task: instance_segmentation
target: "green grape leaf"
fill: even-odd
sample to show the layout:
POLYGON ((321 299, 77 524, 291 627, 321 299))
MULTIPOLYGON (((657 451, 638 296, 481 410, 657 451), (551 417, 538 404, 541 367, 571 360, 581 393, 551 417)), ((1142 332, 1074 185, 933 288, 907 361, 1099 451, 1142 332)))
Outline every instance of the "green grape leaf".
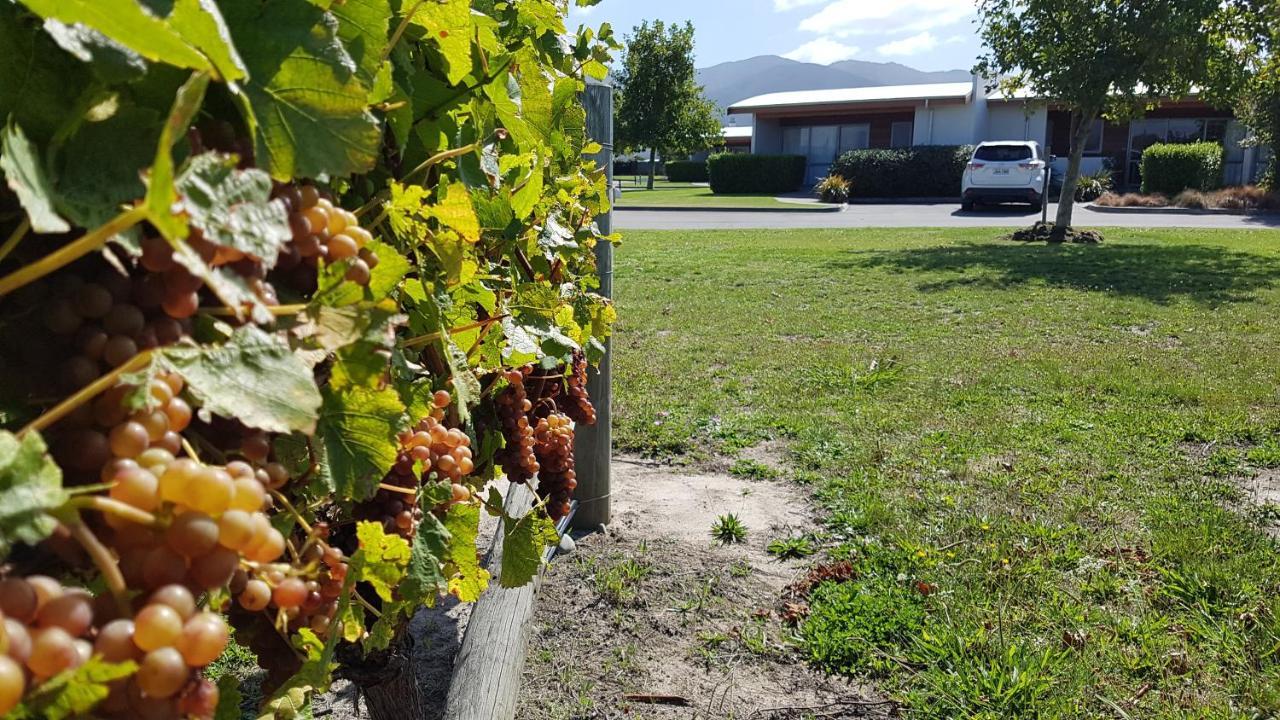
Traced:
POLYGON ((358 581, 369 583, 383 601, 390 602, 394 600, 396 591, 404 576, 412 554, 409 542, 399 535, 387 533, 380 522, 362 521, 357 524, 357 536, 361 550, 365 555, 365 561, 358 581))
POLYGON ((469 0, 427 0, 417 5, 411 22, 426 29, 426 36, 437 46, 445 64, 446 77, 451 84, 457 84, 472 72, 471 40, 472 34, 472 18, 469 0))
POLYGON ((234 48, 228 42, 228 34, 217 5, 211 0, 173 0, 168 17, 159 17, 146 5, 135 0, 22 0, 23 4, 42 17, 55 19, 67 24, 80 23, 95 30, 151 60, 190 69, 216 72, 223 81, 232 82, 245 77, 245 70, 234 48))
POLYGON ((250 77, 243 88, 251 110, 256 162, 279 181, 297 177, 342 176, 369 171, 377 161, 382 135, 376 118, 367 110, 370 88, 361 82, 355 63, 339 39, 339 20, 306 0, 278 0, 270 3, 240 3, 228 9, 228 18, 237 46, 243 50, 250 77))
POLYGON ((366 248, 377 255, 379 259, 378 266, 372 269, 370 281, 366 288, 344 280, 347 267, 344 263, 336 263, 326 266, 321 272, 318 289, 313 298, 312 304, 333 307, 342 307, 362 301, 379 301, 388 297, 399 285, 411 267, 409 260, 394 248, 375 240, 367 243, 366 248))
POLYGON ((453 572, 448 581, 448 590, 463 602, 475 602, 487 587, 491 576, 488 571, 480 566, 476 545, 479 525, 479 506, 465 504, 455 504, 450 507, 444 521, 444 525, 450 537, 448 560, 452 567, 453 572))
POLYGON ((61 471, 48 454, 44 439, 36 432, 30 432, 20 438, 6 431, 0 431, 0 557, 5 557, 14 542, 34 544, 48 537, 56 529, 56 521, 47 513, 66 502, 67 496, 62 487, 61 471))
POLYGON ((28 696, 20 708, 5 716, 7 720, 23 720, 27 719, 58 720, 81 715, 91 710, 109 695, 108 683, 128 677, 136 672, 137 666, 135 662, 110 663, 96 655, 80 667, 63 672, 35 688, 28 696))
POLYGON ((285 687, 264 706, 258 716, 258 720, 300 720, 309 717, 310 697, 315 687, 308 685, 295 685, 291 683, 285 687))
POLYGON ((321 305, 309 308, 307 314, 316 327, 312 336, 318 347, 331 352, 357 342, 365 342, 384 347, 390 345, 389 329, 404 320, 395 301, 386 299, 370 306, 363 304, 336 307, 321 305))
POLYGON ((217 684, 219 692, 219 702, 213 720, 241 720, 242 715, 240 706, 243 701, 243 696, 240 690, 241 679, 231 673, 227 673, 218 679, 217 684))
POLYGON ((11 117, 25 130, 36 145, 43 146, 57 133, 71 131, 83 118, 82 96, 94 79, 87 65, 61 50, 51 37, 40 28, 39 24, 30 22, 29 14, 19 4, 0 2, 0 122, 11 117))
POLYGON ((371 496, 379 483, 395 462, 398 449, 397 433, 406 425, 405 409, 396 391, 391 388, 374 389, 363 387, 352 387, 339 392, 329 388, 324 389, 318 431, 326 451, 331 473, 339 495, 344 499, 363 500, 371 496))
POLYGON ((283 340, 250 324, 236 329, 229 341, 221 345, 198 346, 190 343, 168 347, 156 352, 156 356, 162 366, 180 373, 186 381, 188 390, 200 403, 203 409, 216 415, 235 418, 247 426, 277 433, 301 432, 310 433, 315 429, 322 401, 311 371, 288 347, 283 340))
POLYGON ((546 546, 559 542, 559 536, 553 522, 540 511, 534 510, 519 518, 503 515, 503 547, 499 580, 502 587, 507 588, 522 587, 534 579, 541 570, 546 546))
POLYGON ((429 508, 424 506, 424 515, 415 535, 412 552, 405 579, 399 590, 400 597, 413 606, 433 605, 437 596, 448 590, 449 584, 442 570, 442 561, 447 557, 451 543, 451 534, 429 508))
POLYGON ((195 73, 177 92, 168 117, 160 133, 148 182, 146 205, 150 222, 173 244, 185 238, 187 229, 186 216, 182 213, 174 177, 173 146, 183 136, 202 104, 209 82, 209 76, 204 73, 195 73))
POLYGON ((345 0, 328 8, 339 20, 338 35, 355 63, 359 79, 366 88, 373 89, 376 84, 375 80, 383 65, 382 56, 388 44, 388 27, 392 14, 388 0, 345 0))
POLYGON ((395 601, 384 604, 381 615, 369 630, 363 645, 365 653, 382 650, 388 648, 400 629, 405 612, 416 607, 404 602, 395 601))
POLYGON ((107 119, 83 124, 68 140, 58 155, 56 188, 59 209, 75 224, 84 227, 96 227, 120 212, 121 206, 143 196, 148 191, 141 178, 142 173, 155 159, 157 143, 163 124, 163 117, 153 109, 124 105, 107 119))
POLYGON ((53 191, 39 156, 39 151, 28 139, 20 127, 11 119, 0 133, 0 169, 3 173, 8 186, 17 196, 30 221, 31 228, 38 233, 60 233, 70 231, 70 225, 55 211, 53 191))
POLYGON ((328 386, 337 392, 352 387, 375 387, 380 384, 388 370, 389 358, 383 355, 383 346, 365 341, 359 341, 348 345, 337 351, 328 386))
POLYGON ((176 186, 191 225, 200 229, 206 238, 220 245, 238 250, 262 261, 268 270, 274 266, 280 250, 292 237, 286 209, 280 201, 271 199, 272 181, 267 174, 255 169, 237 170, 238 157, 216 153, 205 153, 190 159, 177 179, 176 186))
POLYGON ((83 62, 87 63, 97 77, 107 84, 128 82, 141 77, 147 70, 148 64, 140 55, 96 30, 79 23, 69 24, 50 18, 45 21, 44 30, 61 48, 83 62))

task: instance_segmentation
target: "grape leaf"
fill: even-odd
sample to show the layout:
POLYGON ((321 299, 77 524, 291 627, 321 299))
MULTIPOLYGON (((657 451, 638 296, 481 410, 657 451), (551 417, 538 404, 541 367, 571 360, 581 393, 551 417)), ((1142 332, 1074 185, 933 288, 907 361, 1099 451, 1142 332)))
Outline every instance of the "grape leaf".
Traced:
POLYGON ((168 17, 159 17, 136 0, 22 0, 23 4, 44 18, 52 18, 67 24, 82 23, 151 60, 190 69, 214 71, 225 81, 232 82, 245 76, 245 70, 234 48, 229 44, 227 32, 217 5, 211 0, 174 0, 168 17))
POLYGON ((387 533, 380 522, 362 521, 357 524, 357 536, 361 550, 365 555, 365 561, 358 581, 369 583, 384 601, 390 602, 394 599, 396 589, 403 578, 411 556, 411 546, 401 535, 387 533))
POLYGON ((402 616, 408 608, 412 610, 414 606, 404 602, 397 601, 384 604, 381 617, 379 617, 370 629, 363 644, 366 653, 386 649, 391 643, 400 629, 402 616))
POLYGON ((380 258, 377 267, 373 268, 368 286, 364 287, 345 281, 346 264, 336 263, 326 266, 321 272, 318 289, 313 298, 313 303, 331 307, 341 307, 365 300, 379 301, 389 296, 400 283, 411 267, 408 259, 394 248, 375 240, 365 246, 380 258))
POLYGON ((187 212, 191 224, 200 229, 207 239, 226 247, 233 248, 262 261, 268 270, 274 266, 280 250, 291 238, 287 212, 282 202, 270 198, 272 183, 269 176, 256 169, 240 170, 236 167, 238 160, 235 156, 216 153, 204 153, 189 160, 176 182, 183 209, 187 212))
POLYGON ((54 209, 53 190, 40 160, 38 150, 28 139, 19 126, 11 119, 0 133, 0 169, 4 174, 8 187, 14 191, 30 220, 31 228, 38 233, 60 233, 70 231, 70 226, 54 209))
POLYGON ((131 661, 120 663, 109 663, 99 656, 95 656, 79 667, 59 674, 33 690, 20 708, 5 716, 6 720, 22 720, 39 718, 43 720, 61 720, 86 713, 107 697, 109 691, 107 683, 128 677, 136 672, 137 664, 131 661))
POLYGON ((374 389, 354 386, 339 393, 326 387, 317 431, 325 447, 331 473, 339 495, 345 499, 364 500, 372 495, 377 485, 395 462, 398 449, 397 433, 406 425, 405 410, 397 392, 391 388, 374 389))
POLYGON ((553 522, 541 512, 534 510, 519 518, 503 515, 503 547, 499 580, 502 587, 507 588, 522 587, 534 579, 542 568, 544 549, 560 540, 553 522))
POLYGON ((446 77, 451 84, 458 84, 472 71, 471 40, 472 17, 469 0, 427 0, 416 6, 412 22, 425 28, 427 37, 431 39, 438 48, 445 64, 446 77))
POLYGON ((6 2, 0 4, 0 121, 12 117, 28 134, 37 145, 45 145, 59 130, 72 130, 81 119, 76 109, 83 92, 94 79, 87 66, 61 50, 37 23, 29 22, 29 14, 17 4, 6 2))
POLYGON ((62 488, 62 473, 48 454, 44 439, 36 432, 27 433, 21 439, 6 431, 0 431, 0 557, 5 557, 14 542, 34 544, 48 537, 55 530, 56 522, 47 513, 63 504, 68 499, 62 488))
POLYGON ((105 120, 82 124, 59 153, 56 186, 60 210, 74 223, 83 227, 96 227, 119 213, 121 205, 144 195, 148 191, 141 178, 142 171, 153 163, 163 124, 161 114, 151 109, 126 104, 105 120))
POLYGON ((183 136, 201 105, 209 82, 209 76, 204 73, 195 73, 178 91, 157 143, 154 160, 148 180, 147 194, 145 199, 150 222, 173 244, 187 236, 186 217, 180 211, 174 177, 174 167, 172 149, 177 140, 183 136))
POLYGON ((242 715, 240 706, 243 701, 243 696, 239 689, 241 681, 234 673, 227 673, 218 679, 217 684, 219 692, 219 700, 213 720, 241 720, 242 715))
POLYGON ((250 76, 244 88, 250 109, 256 161, 279 181, 297 177, 342 176, 365 172, 376 163, 382 135, 376 119, 367 109, 370 88, 361 83, 356 65, 339 39, 339 20, 306 0, 278 0, 270 3, 240 3, 228 9, 228 17, 237 46, 243 50, 250 76))
POLYGON ((375 80, 382 66, 382 55, 388 43, 388 27, 392 12, 388 0, 345 0, 328 8, 339 20, 339 36, 356 65, 358 78, 366 88, 374 89, 375 80))
POLYGON ((433 605, 437 596, 448 589, 448 580, 442 573, 441 563, 448 555, 451 542, 451 534, 429 508, 423 507, 424 515, 415 535, 411 557, 404 580, 399 590, 400 597, 412 606, 433 605))
POLYGON ((390 327, 403 321, 396 303, 390 300, 384 300, 371 306, 361 304, 336 307, 322 305, 308 309, 307 314, 316 327, 312 336, 318 346, 328 351, 334 351, 356 342, 366 342, 383 346, 388 346, 390 338, 388 334, 390 327))
POLYGON ((250 325, 238 327, 229 341, 222 345, 198 346, 192 344, 176 345, 157 351, 157 359, 165 367, 182 374, 190 392, 206 410, 216 415, 235 418, 247 426, 272 432, 287 433, 295 430, 310 433, 315 429, 322 400, 310 370, 279 338, 250 325))
POLYGON ((480 566, 476 545, 479 522, 479 506, 465 504, 455 504, 450 507, 444 521, 444 525, 449 534, 451 540, 448 553, 448 559, 453 571, 448 581, 448 588, 461 602, 475 602, 487 587, 491 574, 480 566))
POLYGON ((141 56, 98 31, 79 23, 67 24, 51 18, 44 22, 44 30, 61 48, 83 62, 88 63, 95 75, 104 82, 110 84, 132 81, 142 76, 147 71, 147 63, 141 56))
POLYGON ((462 183, 452 183, 442 190, 442 198, 434 205, 428 206, 430 213, 444 225, 453 229, 464 239, 473 243, 479 240, 480 225, 468 191, 462 183))

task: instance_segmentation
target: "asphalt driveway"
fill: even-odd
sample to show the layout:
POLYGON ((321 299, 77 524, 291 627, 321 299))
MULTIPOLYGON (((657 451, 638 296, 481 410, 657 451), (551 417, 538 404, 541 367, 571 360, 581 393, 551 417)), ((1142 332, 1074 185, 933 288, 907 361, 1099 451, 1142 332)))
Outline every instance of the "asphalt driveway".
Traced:
MULTIPOLYGON (((1026 208, 1011 207, 985 208, 963 213, 956 202, 933 204, 855 204, 835 213, 711 211, 649 211, 617 209, 614 214, 614 227, 619 230, 640 229, 830 228, 849 227, 951 227, 1028 226, 1040 218, 1026 208)), ((1239 215, 1172 210, 1108 212, 1076 206, 1074 222, 1079 227, 1117 227, 1261 229, 1280 229, 1280 214, 1239 215)), ((1054 217, 1056 206, 1049 207, 1050 220, 1054 217)))

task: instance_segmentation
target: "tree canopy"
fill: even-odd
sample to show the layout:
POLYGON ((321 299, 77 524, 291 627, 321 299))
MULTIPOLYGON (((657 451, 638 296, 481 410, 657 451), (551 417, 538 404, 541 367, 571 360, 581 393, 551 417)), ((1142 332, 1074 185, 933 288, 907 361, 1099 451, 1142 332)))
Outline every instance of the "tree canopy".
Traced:
POLYGON ((1056 236, 1060 237, 1070 225, 1083 148, 1091 125, 1099 116, 1120 121, 1141 115, 1155 98, 1185 96, 1192 88, 1210 82, 1220 59, 1230 54, 1225 34, 1216 29, 1222 6, 1220 0, 1146 0, 1139 2, 1113 0, 979 0, 979 16, 985 49, 975 69, 1008 91, 1027 89, 1072 111, 1071 153, 1057 218, 1056 236))
MULTIPOLYGON (((624 55, 614 78, 618 99, 616 104, 615 139, 620 147, 632 150, 650 149, 650 159, 691 153, 711 146, 719 141, 721 129, 715 105, 704 97, 702 87, 697 84, 694 62, 694 29, 691 23, 666 25, 662 21, 646 22, 634 28, 632 35, 626 37, 624 55)), ((649 183, 651 189, 654 175, 651 162, 649 183)))

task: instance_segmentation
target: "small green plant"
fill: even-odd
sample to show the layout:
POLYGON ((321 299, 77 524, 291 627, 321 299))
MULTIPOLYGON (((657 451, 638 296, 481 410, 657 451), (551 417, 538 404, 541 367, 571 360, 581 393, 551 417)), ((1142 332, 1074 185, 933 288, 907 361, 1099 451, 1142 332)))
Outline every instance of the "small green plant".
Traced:
POLYGON ((817 550, 810 536, 803 535, 774 539, 767 546, 767 551, 779 559, 801 559, 815 554, 817 550))
POLYGON ((735 513, 730 513, 717 517, 711 528, 711 534, 713 538, 723 544, 739 544, 745 541, 747 534, 747 527, 735 513))
POLYGON ((615 605, 627 602, 635 595, 635 586, 651 573, 651 566, 647 563, 632 558, 628 558, 617 563, 598 569, 592 578, 596 592, 607 601, 615 605))
POLYGON ((1114 173, 1110 166, 1106 166, 1092 174, 1085 174, 1080 176, 1075 194, 1075 200, 1082 202, 1090 202, 1113 190, 1114 184, 1114 173))
POLYGON ((743 560, 739 560, 730 565, 729 570, 730 576, 736 578, 743 578, 748 577, 753 573, 753 569, 747 561, 743 560))
POLYGON ((743 458, 734 462, 729 471, 732 476, 756 480, 773 479, 779 477, 780 473, 777 469, 753 459, 743 458))
POLYGON ((833 174, 824 178, 815 186, 814 190, 821 202, 826 203, 838 204, 847 202, 850 196, 851 183, 843 177, 833 174))

